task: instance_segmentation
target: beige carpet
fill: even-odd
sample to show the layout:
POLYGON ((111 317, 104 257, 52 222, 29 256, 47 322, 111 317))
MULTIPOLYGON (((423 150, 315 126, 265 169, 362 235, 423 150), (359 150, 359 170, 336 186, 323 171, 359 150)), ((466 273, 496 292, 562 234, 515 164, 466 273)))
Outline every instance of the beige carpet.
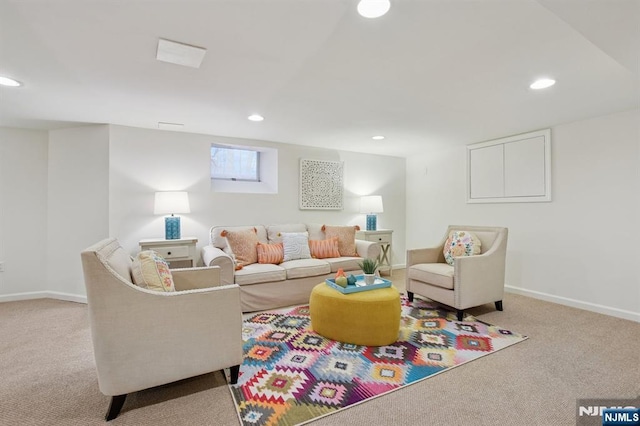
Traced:
MULTIPOLYGON (((633 398, 640 395, 640 324, 507 293, 504 303, 505 311, 498 312, 488 305, 468 311, 480 319, 530 336, 526 341, 392 393, 316 421, 312 425, 498 425, 574 425, 577 398, 633 398)), ((85 304, 43 299, 0 304, 0 425, 105 425, 103 417, 110 400, 98 391, 85 304)), ((221 372, 217 372, 129 395, 121 413, 112 425, 239 425, 231 396, 221 372)), ((404 278, 402 271, 394 271, 393 280, 402 291, 404 278)))

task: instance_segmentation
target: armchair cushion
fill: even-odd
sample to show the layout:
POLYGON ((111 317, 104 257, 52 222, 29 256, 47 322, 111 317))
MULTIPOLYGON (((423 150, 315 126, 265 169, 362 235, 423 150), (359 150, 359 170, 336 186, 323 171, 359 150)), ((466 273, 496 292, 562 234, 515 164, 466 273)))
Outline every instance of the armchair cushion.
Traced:
POLYGON ((444 245, 443 252, 446 262, 453 267, 454 263, 454 257, 477 255, 481 253, 481 242, 475 234, 469 231, 459 230, 451 230, 444 245))
POLYGON ((454 289, 454 267, 444 263, 427 263, 425 264, 417 264, 408 269, 408 278, 411 279, 422 282, 429 283, 436 286, 448 289, 454 289))
POLYGON ((133 282, 139 286, 150 290, 170 292, 175 291, 172 275, 168 265, 165 260, 154 251, 149 250, 139 252, 131 265, 133 282))

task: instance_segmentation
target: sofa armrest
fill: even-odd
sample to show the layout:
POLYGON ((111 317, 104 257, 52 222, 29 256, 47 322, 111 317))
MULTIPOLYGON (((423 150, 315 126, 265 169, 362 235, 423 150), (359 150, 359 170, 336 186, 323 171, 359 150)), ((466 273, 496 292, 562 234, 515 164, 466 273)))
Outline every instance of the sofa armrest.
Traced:
POLYGON ((220 285, 220 266, 215 266, 211 267, 200 267, 190 268, 174 269, 171 271, 174 282, 175 288, 178 292, 179 291, 212 287, 220 285))
POLYGON ((359 256, 363 258, 367 258, 376 259, 379 257, 381 251, 380 246, 377 242, 373 242, 364 240, 356 240, 356 250, 359 256))
POLYGON ((222 250, 211 245, 207 245, 203 247, 201 255, 205 266, 216 266, 220 267, 220 284, 223 285, 234 284, 235 264, 232 258, 222 250))
POLYGON ((427 263, 444 263, 443 246, 428 248, 413 249, 407 250, 406 263, 407 268, 411 266, 416 264, 427 263))

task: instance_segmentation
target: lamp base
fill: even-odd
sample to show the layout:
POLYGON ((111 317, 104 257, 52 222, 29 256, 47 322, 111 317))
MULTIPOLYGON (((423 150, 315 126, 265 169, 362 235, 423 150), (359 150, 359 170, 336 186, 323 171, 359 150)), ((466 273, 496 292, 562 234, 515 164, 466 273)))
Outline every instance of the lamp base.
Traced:
POLYGON ((176 239, 180 239, 181 237, 180 221, 180 217, 176 216, 169 216, 165 218, 165 239, 169 240, 176 239))
POLYGON ((368 214, 366 217, 366 230, 369 231, 373 231, 377 230, 377 215, 373 214, 368 214))

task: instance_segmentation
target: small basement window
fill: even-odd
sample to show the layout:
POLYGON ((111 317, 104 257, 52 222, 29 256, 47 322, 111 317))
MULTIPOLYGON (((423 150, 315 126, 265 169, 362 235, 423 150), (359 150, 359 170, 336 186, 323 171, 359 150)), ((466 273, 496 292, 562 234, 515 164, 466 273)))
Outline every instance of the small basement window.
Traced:
POLYGON ((243 193, 278 194, 278 151, 274 148, 262 146, 251 146, 228 144, 224 144, 220 142, 215 142, 210 145, 210 178, 212 191, 222 193, 243 193))
POLYGON ((251 149, 232 147, 211 144, 211 179, 238 181, 260 182, 260 151, 251 149))

